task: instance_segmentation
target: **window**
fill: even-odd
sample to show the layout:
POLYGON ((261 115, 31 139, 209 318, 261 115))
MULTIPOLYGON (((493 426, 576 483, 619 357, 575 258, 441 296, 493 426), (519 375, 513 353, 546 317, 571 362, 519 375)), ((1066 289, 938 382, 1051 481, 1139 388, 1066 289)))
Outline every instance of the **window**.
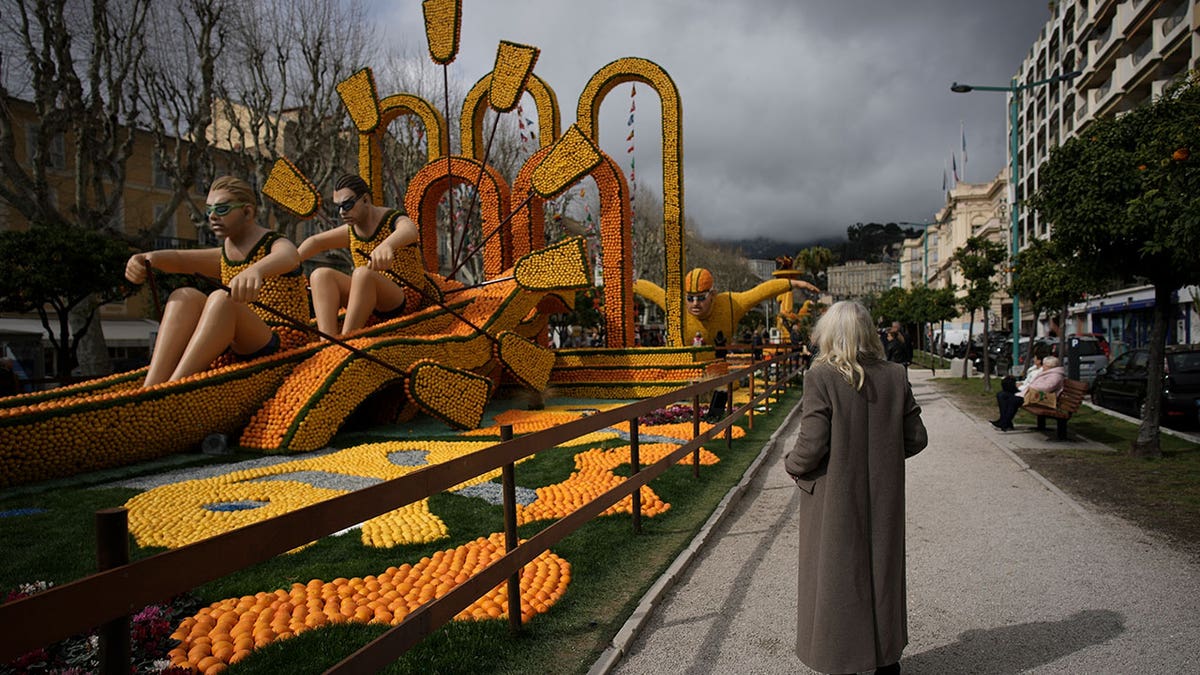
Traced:
POLYGON ((160 150, 156 148, 152 154, 152 179, 154 187, 162 189, 170 189, 173 187, 172 178, 169 172, 162 167, 166 158, 160 150))
MULTIPOLYGON (((47 156, 42 159, 48 168, 62 170, 66 169, 65 148, 65 139, 63 134, 59 133, 50 139, 47 149, 47 156)), ((40 125, 32 124, 27 128, 27 155, 29 162, 33 161, 41 131, 40 125)))

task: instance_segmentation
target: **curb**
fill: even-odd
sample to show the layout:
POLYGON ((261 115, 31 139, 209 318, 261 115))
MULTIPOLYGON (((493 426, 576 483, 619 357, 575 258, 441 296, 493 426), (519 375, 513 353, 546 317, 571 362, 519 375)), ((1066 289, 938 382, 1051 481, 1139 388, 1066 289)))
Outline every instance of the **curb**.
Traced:
POLYGON ((608 647, 601 654, 588 671, 588 675, 606 675, 615 667, 626 653, 656 607, 666 594, 684 574, 700 552, 705 548, 714 530, 722 524, 745 493, 764 465, 767 457, 773 452, 781 434, 785 429, 789 429, 794 417, 799 415, 800 405, 796 404, 791 410, 744 473, 740 481, 728 491, 693 539, 648 590, 630 616, 614 636, 608 647))

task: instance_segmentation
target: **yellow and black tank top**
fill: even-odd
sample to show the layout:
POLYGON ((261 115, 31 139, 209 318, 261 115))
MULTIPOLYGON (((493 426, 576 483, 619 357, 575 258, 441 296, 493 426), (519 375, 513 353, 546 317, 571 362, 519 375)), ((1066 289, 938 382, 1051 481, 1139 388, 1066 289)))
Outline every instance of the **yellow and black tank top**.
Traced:
MULTIPOLYGON (((440 289, 425 274, 421 252, 416 242, 395 250, 391 268, 382 273, 399 285, 406 285, 417 290, 423 296, 429 293, 439 301, 443 298, 440 289)), ((353 227, 349 227, 350 251, 355 268, 367 265, 374 249, 386 240, 394 230, 396 221, 405 214, 399 210, 389 210, 381 220, 374 233, 368 238, 360 237, 353 227)), ((429 304, 428 297, 415 298, 405 305, 414 305, 407 310, 429 304)))
MULTIPOLYGON (((306 280, 299 267, 282 275, 266 277, 258 298, 259 302, 299 322, 307 323, 311 318, 311 313, 306 280)), ((282 234, 270 230, 259 240, 244 260, 238 261, 230 260, 222 245, 221 266, 221 280, 226 286, 237 274, 266 257, 275 241, 284 238, 282 234)), ((283 350, 293 348, 308 341, 310 336, 307 332, 296 329, 278 330, 289 324, 278 316, 262 308, 252 304, 251 309, 268 325, 273 327, 280 336, 283 350)))

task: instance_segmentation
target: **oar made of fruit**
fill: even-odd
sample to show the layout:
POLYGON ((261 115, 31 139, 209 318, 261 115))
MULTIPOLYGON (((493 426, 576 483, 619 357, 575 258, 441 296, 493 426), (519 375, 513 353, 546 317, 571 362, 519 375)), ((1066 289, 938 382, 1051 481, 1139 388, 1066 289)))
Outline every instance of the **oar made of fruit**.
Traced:
MULTIPOLYGON (((337 337, 328 334, 310 325, 306 322, 296 319, 266 304, 256 301, 252 301, 248 303, 273 315, 291 327, 314 334, 344 348, 358 356, 390 370, 404 377, 409 376, 406 372, 360 349, 337 337)), ((231 292, 230 288, 217 279, 206 275, 197 273, 193 276, 203 279, 227 292, 231 292)))
MULTIPOLYGON (((479 189, 500 118, 500 114, 509 112, 516 108, 524 91, 540 52, 538 48, 506 41, 500 41, 493 70, 490 75, 488 90, 489 105, 495 112, 492 128, 487 140, 469 205, 464 216, 469 224, 479 193, 479 189)), ((467 237, 464 229, 464 236, 453 249, 452 263, 458 268, 459 258, 466 243, 467 237)), ((467 148, 462 151, 467 155, 467 148)))
POLYGON ((447 277, 453 278, 457 271, 509 222, 514 215, 527 206, 535 196, 550 198, 560 193, 568 187, 590 173, 602 160, 601 150, 579 128, 577 124, 573 124, 558 140, 544 159, 533 171, 530 192, 487 236, 468 252, 447 277))

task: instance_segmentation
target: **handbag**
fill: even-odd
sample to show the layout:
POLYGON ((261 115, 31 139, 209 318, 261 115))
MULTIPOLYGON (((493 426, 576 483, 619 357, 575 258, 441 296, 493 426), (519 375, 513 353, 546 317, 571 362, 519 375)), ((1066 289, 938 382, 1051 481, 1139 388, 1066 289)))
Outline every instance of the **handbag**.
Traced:
POLYGON ((1053 392, 1047 392, 1034 389, 1030 389, 1025 392, 1023 407, 1030 407, 1057 408, 1057 394, 1053 392))

